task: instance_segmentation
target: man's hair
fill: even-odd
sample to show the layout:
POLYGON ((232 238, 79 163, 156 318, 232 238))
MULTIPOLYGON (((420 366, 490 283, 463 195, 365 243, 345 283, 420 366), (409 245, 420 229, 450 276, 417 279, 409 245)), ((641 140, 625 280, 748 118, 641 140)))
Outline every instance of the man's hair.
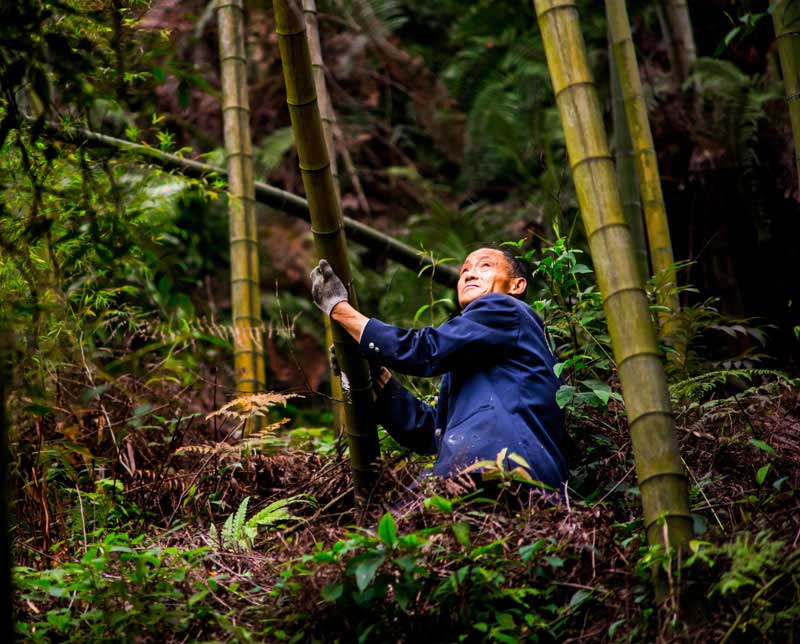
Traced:
MULTIPOLYGON (((526 280, 526 285, 524 290, 520 294, 512 296, 524 302, 528 293, 528 289, 532 281, 532 269, 530 263, 523 258, 517 256, 514 251, 507 246, 502 246, 498 244, 492 244, 478 247, 474 250, 485 248, 498 251, 504 256, 511 270, 511 276, 515 278, 521 277, 526 280)), ((457 307, 454 315, 458 314, 460 307, 457 307)))
POLYGON ((523 258, 519 257, 511 250, 506 246, 493 246, 492 248, 502 253, 506 259, 511 269, 512 278, 524 278, 526 281, 526 286, 522 293, 513 296, 523 301, 525 300, 528 292, 528 288, 531 283, 532 277, 532 272, 529 262, 523 258))

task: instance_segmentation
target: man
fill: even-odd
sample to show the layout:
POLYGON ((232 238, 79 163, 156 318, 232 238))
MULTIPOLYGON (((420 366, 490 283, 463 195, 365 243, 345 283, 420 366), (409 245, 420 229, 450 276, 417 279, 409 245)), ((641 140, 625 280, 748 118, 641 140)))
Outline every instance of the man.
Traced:
POLYGON ((483 459, 494 462, 505 447, 507 470, 520 466, 512 453, 524 458, 530 476, 554 489, 561 489, 567 478, 567 465, 562 451, 566 443, 561 412, 554 399, 559 382, 552 369, 555 361, 545 338, 542 321, 523 300, 528 288, 523 265, 508 251, 482 247, 469 255, 462 266, 456 292, 461 313, 438 328, 404 329, 365 317, 348 302, 346 288, 324 259, 312 272, 312 296, 316 305, 344 328, 357 341, 363 354, 371 361, 405 374, 420 376, 443 376, 437 406, 430 406, 416 399, 383 367, 376 377, 378 420, 400 444, 420 453, 437 454, 432 474, 447 477, 483 459))

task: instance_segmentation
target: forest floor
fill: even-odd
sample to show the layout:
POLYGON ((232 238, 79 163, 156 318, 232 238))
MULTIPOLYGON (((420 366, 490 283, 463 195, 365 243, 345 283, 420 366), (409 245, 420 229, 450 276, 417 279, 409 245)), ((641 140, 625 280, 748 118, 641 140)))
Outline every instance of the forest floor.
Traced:
POLYGON ((24 641, 361 641, 698 641, 766 641, 781 636, 792 642, 800 626, 800 506, 800 390, 782 380, 725 396, 711 394, 704 402, 688 402, 676 410, 682 452, 689 472, 697 538, 683 555, 643 544, 640 507, 626 426, 617 403, 570 420, 583 456, 561 503, 539 492, 521 491, 511 480, 501 481, 490 497, 467 480, 413 486, 421 462, 384 443, 380 477, 370 498, 355 508, 346 453, 328 429, 267 430, 245 441, 232 440, 216 426, 213 441, 202 419, 173 423, 168 437, 146 426, 119 445, 118 464, 94 481, 94 489, 63 486, 70 472, 113 450, 108 429, 118 421, 99 401, 113 399, 113 391, 70 413, 95 422, 94 444, 79 446, 65 410, 50 417, 50 432, 41 423, 15 447, 23 482, 16 507, 18 519, 16 611, 24 641), (52 455, 62 449, 61 466, 41 476, 29 458, 36 450, 52 455), (654 610, 653 569, 667 599, 654 610))

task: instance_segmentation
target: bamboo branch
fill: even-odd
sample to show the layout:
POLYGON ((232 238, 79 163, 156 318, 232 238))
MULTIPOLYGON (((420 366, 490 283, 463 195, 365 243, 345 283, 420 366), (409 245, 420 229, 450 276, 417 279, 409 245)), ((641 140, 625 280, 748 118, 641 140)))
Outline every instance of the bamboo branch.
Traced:
MULTIPOLYGON (((222 168, 161 151, 149 146, 130 142, 81 128, 66 130, 48 123, 42 130, 51 137, 70 143, 90 147, 105 148, 109 147, 139 156, 165 170, 175 170, 188 177, 201 179, 216 175, 227 180, 227 171, 222 168)), ((344 226, 349 239, 411 270, 417 271, 426 265, 435 265, 433 280, 445 286, 454 287, 458 280, 458 270, 449 265, 436 265, 430 255, 418 252, 412 247, 347 216, 343 216, 344 226)), ((307 199, 259 181, 254 181, 255 197, 257 202, 309 222, 311 221, 307 199)))

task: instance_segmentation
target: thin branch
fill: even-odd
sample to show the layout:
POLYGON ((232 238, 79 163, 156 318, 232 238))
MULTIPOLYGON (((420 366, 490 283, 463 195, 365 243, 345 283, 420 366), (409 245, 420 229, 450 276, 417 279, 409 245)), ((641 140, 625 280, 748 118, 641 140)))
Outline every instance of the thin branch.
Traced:
MULTIPOLYGON (((165 170, 176 170, 187 177, 196 178, 205 178, 211 175, 227 178, 227 171, 219 167, 160 151, 149 146, 130 142, 106 135, 79 128, 68 131, 51 124, 43 126, 43 132, 54 138, 69 143, 91 147, 108 147, 135 154, 165 170)), ((435 263, 432 257, 365 224, 345 216, 344 223, 348 239, 388 258, 411 270, 417 271, 421 268, 435 263)), ((255 184, 256 198, 258 202, 310 222, 307 199, 256 180, 255 184)), ((454 286, 458 280, 458 272, 454 267, 439 265, 435 273, 435 280, 446 286, 454 286)))

